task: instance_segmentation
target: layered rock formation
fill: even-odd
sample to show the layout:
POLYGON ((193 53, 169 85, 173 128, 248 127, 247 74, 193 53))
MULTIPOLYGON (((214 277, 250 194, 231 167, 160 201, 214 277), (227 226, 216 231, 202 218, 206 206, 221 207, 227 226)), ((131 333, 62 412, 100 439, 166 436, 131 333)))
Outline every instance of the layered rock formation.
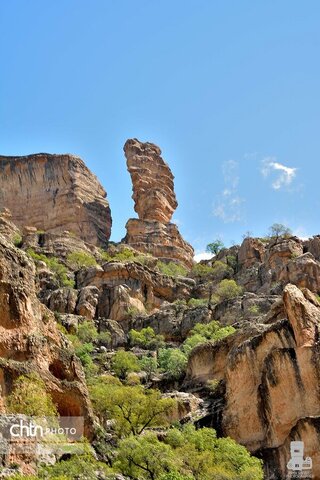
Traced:
POLYGON ((319 387, 320 353, 319 344, 320 304, 315 296, 307 289, 301 290, 290 284, 285 287, 283 298, 284 318, 274 321, 269 325, 256 324, 249 330, 244 329, 218 343, 201 345, 195 348, 191 355, 188 367, 188 381, 204 383, 213 379, 219 382, 211 404, 211 412, 207 418, 202 420, 202 424, 210 425, 217 429, 221 434, 230 436, 264 459, 267 480, 275 480, 286 476, 286 464, 290 456, 290 441, 301 440, 305 442, 305 454, 312 457, 314 465, 314 479, 320 479, 320 459, 318 438, 320 433, 320 402, 319 387))
POLYGON ((6 412, 6 397, 11 391, 14 380, 20 375, 35 372, 44 380, 48 392, 57 406, 58 411, 61 416, 83 416, 85 420, 86 434, 90 436, 92 432, 93 418, 84 375, 80 361, 76 356, 70 343, 59 331, 52 312, 42 305, 36 296, 34 279, 35 273, 33 264, 25 253, 15 248, 0 235, 0 306, 1 310, 0 323, 0 384, 1 388, 0 407, 2 412, 6 412))
POLYGON ((149 253, 165 262, 175 261, 189 267, 193 264, 193 248, 182 238, 176 225, 169 223, 177 206, 176 197, 174 191, 173 175, 169 167, 161 156, 161 150, 155 144, 139 142, 136 138, 125 142, 124 150, 127 161, 127 165, 133 184, 133 199, 135 203, 134 207, 140 219, 131 219, 126 223, 127 234, 124 241, 137 250, 145 253, 149 253))
POLYGON ((104 245, 110 237, 111 225, 111 214, 105 191, 95 176, 90 171, 79 157, 68 155, 35 154, 21 157, 10 157, 0 156, 0 208, 8 208, 11 212, 13 222, 20 227, 27 225, 48 232, 62 232, 66 229, 89 243, 104 245))

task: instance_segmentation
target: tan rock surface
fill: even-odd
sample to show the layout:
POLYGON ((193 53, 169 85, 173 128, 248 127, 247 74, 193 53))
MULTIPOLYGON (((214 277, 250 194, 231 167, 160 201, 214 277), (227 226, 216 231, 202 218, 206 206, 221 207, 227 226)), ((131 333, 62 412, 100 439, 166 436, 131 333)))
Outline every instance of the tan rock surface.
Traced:
POLYGON ((169 167, 161 157, 161 150, 154 144, 140 142, 136 139, 130 139, 125 143, 124 150, 127 161, 127 167, 132 179, 134 207, 140 219, 130 219, 126 225, 127 233, 124 242, 141 252, 151 254, 164 261, 174 261, 182 264, 189 268, 192 267, 194 251, 190 244, 183 240, 176 225, 170 223, 173 213, 178 206, 174 190, 174 177, 169 167))
POLYGON ((135 203, 134 208, 141 220, 149 220, 164 223, 170 222, 173 213, 177 207, 177 203, 174 191, 174 177, 168 165, 161 157, 161 151, 159 147, 149 142, 144 143, 140 142, 136 139, 129 139, 124 146, 124 150, 127 161, 127 167, 132 179, 133 189, 133 199, 135 203))
POLYGON ((190 244, 183 239, 176 225, 171 223, 164 224, 156 221, 144 221, 137 219, 129 219, 126 225, 127 233, 125 238, 125 242, 135 249, 144 253, 148 253, 165 262, 175 261, 184 265, 189 268, 192 267, 194 251, 190 244))
POLYGON ((194 286, 194 281, 186 278, 180 278, 176 279, 161 274, 138 263, 132 262, 125 263, 117 262, 108 262, 101 266, 94 267, 84 270, 80 270, 77 275, 77 282, 78 288, 90 286, 98 287, 100 294, 97 309, 97 316, 121 321, 125 320, 132 309, 138 312, 149 311, 159 308, 164 301, 168 301, 172 302, 176 299, 188 298, 194 286))
POLYGON ((91 436, 93 418, 83 371, 80 361, 74 354, 70 343, 58 330, 53 313, 40 303, 36 296, 35 291, 34 277, 35 273, 33 264, 25 253, 13 247, 0 235, 0 307, 1 311, 0 322, 0 406, 3 413, 5 411, 6 397, 11 391, 13 382, 19 375, 34 372, 38 373, 45 383, 48 391, 57 405, 58 411, 62 416, 84 416, 87 435, 91 436))
POLYGON ((257 326, 257 330, 242 330, 218 343, 201 345, 194 349, 189 360, 187 376, 189 382, 204 383, 209 379, 216 379, 224 385, 224 393, 220 401, 222 405, 218 424, 213 426, 247 447, 253 452, 260 453, 265 461, 266 479, 273 480, 285 477, 285 467, 289 457, 290 440, 297 439, 304 441, 306 445, 306 455, 313 456, 315 480, 320 480, 320 457, 317 451, 316 440, 320 424, 320 404, 319 389, 320 353, 318 341, 318 331, 320 319, 320 309, 318 300, 312 293, 306 290, 301 291, 295 285, 287 285, 284 291, 284 307, 287 318, 268 325, 257 326))
POLYGON ((259 239, 253 238, 246 238, 243 242, 239 250, 238 255, 238 263, 241 268, 248 268, 257 263, 262 263, 264 259, 265 253, 265 247, 263 243, 259 239))
POLYGON ((45 231, 58 232, 69 230, 87 242, 95 244, 105 244, 110 237, 111 223, 111 214, 105 191, 95 176, 90 171, 79 157, 67 154, 63 155, 37 154, 21 157, 10 157, 0 156, 0 208, 7 207, 11 212, 13 222, 19 227, 26 225, 45 231))

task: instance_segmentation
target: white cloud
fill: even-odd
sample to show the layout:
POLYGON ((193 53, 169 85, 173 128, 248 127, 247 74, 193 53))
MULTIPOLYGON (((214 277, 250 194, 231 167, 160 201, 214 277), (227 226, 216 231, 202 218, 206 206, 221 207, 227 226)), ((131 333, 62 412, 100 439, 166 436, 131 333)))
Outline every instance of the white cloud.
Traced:
POLYGON ((307 240, 312 236, 308 234, 306 230, 303 226, 298 226, 297 228, 293 230, 293 235, 297 236, 298 237, 302 240, 307 240))
POLYGON ((199 252, 201 253, 197 253, 194 257, 194 261, 198 263, 199 262, 202 260, 206 260, 211 259, 214 255, 212 253, 204 252, 199 252))
POLYGON ((296 175, 297 168, 292 167, 288 167, 276 161, 276 157, 268 157, 263 159, 261 172, 263 176, 267 178, 274 173, 276 174, 276 178, 272 181, 272 188, 275 190, 280 190, 281 188, 290 186, 296 175))
POLYGON ((222 164, 222 171, 225 185, 221 194, 217 196, 216 200, 213 207, 213 215, 221 219, 225 223, 231 223, 243 220, 243 205, 245 200, 239 196, 238 191, 239 178, 238 171, 238 164, 235 160, 230 160, 222 164))

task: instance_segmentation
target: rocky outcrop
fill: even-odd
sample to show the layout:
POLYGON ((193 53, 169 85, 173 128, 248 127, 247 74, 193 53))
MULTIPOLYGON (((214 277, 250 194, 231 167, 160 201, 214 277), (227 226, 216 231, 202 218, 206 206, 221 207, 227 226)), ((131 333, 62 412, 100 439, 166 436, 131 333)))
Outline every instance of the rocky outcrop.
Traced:
POLYGON ((129 322, 124 322, 125 329, 128 331, 132 328, 139 330, 146 327, 151 327, 158 334, 162 335, 168 341, 181 342, 185 340, 189 332, 197 323, 206 324, 213 320, 212 311, 206 306, 202 306, 190 308, 185 305, 181 305, 177 304, 164 304, 158 311, 151 315, 147 316, 137 316, 129 322))
POLYGON ((19 228, 28 225, 47 232, 61 232, 67 230, 89 243, 104 245, 110 237, 111 225, 111 214, 105 191, 95 176, 90 171, 79 157, 67 154, 63 155, 36 154, 22 157, 10 157, 0 156, 0 208, 8 208, 12 215, 12 220, 19 228))
POLYGON ((135 262, 122 263, 120 262, 109 262, 99 266, 81 270, 77 273, 76 280, 77 288, 82 289, 89 287, 98 289, 99 293, 96 316, 113 320, 123 321, 138 313, 151 312, 155 309, 159 308, 164 301, 172 302, 177 299, 183 299, 189 297, 194 286, 195 282, 191 279, 181 277, 176 279, 163 275, 140 264, 135 262))
POLYGON ((265 245, 258 239, 249 237, 251 238, 245 238, 239 250, 238 255, 238 264, 241 269, 246 269, 253 266, 254 264, 263 262, 265 254, 265 245))
POLYGON ((136 250, 149 254, 165 262, 174 261, 182 264, 189 268, 193 263, 193 259, 194 251, 190 244, 183 239, 176 225, 171 223, 165 224, 155 221, 147 221, 136 219, 129 219, 126 225, 127 233, 124 241, 136 250))
POLYGON ((173 175, 169 167, 161 156, 161 150, 155 145, 149 142, 143 143, 134 138, 125 143, 124 150, 127 161, 127 165, 133 184, 133 199, 135 203, 134 207, 140 219, 130 219, 126 224, 127 234, 123 241, 137 250, 145 253, 149 253, 164 261, 175 261, 189 267, 193 264, 193 249, 181 236, 176 225, 170 223, 173 213, 177 207, 176 197, 174 191, 173 175))
POLYGON ((168 165, 161 157, 161 151, 159 147, 149 142, 143 143, 134 138, 125 142, 124 150, 127 161, 127 167, 132 179, 133 189, 133 199, 135 203, 134 208, 140 219, 155 221, 162 223, 169 223, 175 210, 178 206, 174 190, 174 177, 168 165))
POLYGON ((0 235, 0 307, 1 311, 0 322, 0 384, 1 388, 0 407, 2 412, 6 412, 6 397, 11 391, 14 380, 20 375, 35 372, 44 380, 48 392, 57 406, 58 411, 61 416, 83 416, 85 420, 86 433, 90 436, 92 432, 93 419, 82 367, 69 342, 58 330, 53 313, 40 303, 35 294, 34 272, 34 266, 25 253, 15 248, 0 235))
POLYGON ((257 325, 247 329, 241 329, 235 334, 215 344, 209 343, 196 347, 191 355, 188 366, 187 380, 204 384, 209 380, 215 380, 219 383, 212 402, 211 412, 206 419, 202 419, 202 424, 211 425, 224 435, 230 436, 264 459, 267 479, 274 480, 285 477, 286 463, 290 457, 290 441, 296 439, 304 441, 306 446, 305 455, 313 457, 315 479, 320 479, 320 461, 316 439, 320 432, 320 410, 319 381, 320 355, 318 330, 320 322, 320 305, 316 297, 308 290, 301 290, 290 284, 284 288, 284 318, 268 325, 257 325), (215 405, 219 405, 219 412, 215 410, 215 405))

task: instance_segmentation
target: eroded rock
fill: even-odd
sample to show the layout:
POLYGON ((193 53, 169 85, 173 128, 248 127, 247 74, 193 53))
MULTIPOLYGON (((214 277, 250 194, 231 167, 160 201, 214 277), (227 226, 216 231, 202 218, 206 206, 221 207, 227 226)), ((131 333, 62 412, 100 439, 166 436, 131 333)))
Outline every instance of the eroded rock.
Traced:
MULTIPOLYGON (((287 285, 284 291, 284 313, 286 317, 268 325, 257 325, 245 328, 215 344, 209 343, 196 347, 191 354, 188 366, 187 378, 189 382, 206 384, 207 380, 215 380, 225 385, 223 395, 220 399, 220 415, 211 414, 210 425, 244 445, 253 452, 261 454, 265 461, 266 477, 270 480, 284 478, 286 461, 289 457, 290 441, 297 437, 308 445, 305 455, 315 454, 315 436, 320 420, 319 376, 320 354, 318 339, 318 327, 320 319, 320 305, 316 297, 308 290, 301 290, 293 285, 287 285)), ((313 456, 314 464, 314 478, 320 478, 320 463, 319 454, 313 456)))
POLYGON ((173 213, 178 206, 174 190, 174 177, 169 167, 161 156, 161 150, 155 144, 140 142, 136 139, 130 139, 125 143, 124 150, 127 161, 127 167, 132 179, 134 207, 140 219, 130 219, 126 224, 127 233, 124 242, 141 252, 150 254, 164 261, 175 261, 184 265, 188 268, 192 267, 194 251, 190 244, 183 240, 176 225, 170 223, 173 213))
POLYGON ((104 245, 110 237, 111 225, 111 214, 105 191, 95 176, 90 171, 79 157, 67 154, 63 155, 40 154, 18 157, 10 157, 0 156, 0 179, 1 183, 0 200, 0 208, 7 207, 12 215, 12 220, 19 228, 27 224, 39 230, 50 232, 62 232, 67 229, 89 243, 104 245))

